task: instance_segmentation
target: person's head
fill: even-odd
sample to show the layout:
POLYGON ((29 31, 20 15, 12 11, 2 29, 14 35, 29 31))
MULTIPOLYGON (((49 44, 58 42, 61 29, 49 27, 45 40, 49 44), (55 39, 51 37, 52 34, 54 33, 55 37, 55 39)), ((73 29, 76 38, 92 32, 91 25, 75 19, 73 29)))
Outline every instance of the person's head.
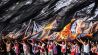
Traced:
POLYGON ((21 41, 24 43, 26 43, 26 41, 24 40, 21 41))
POLYGON ((93 41, 90 41, 90 45, 92 42, 93 41))
POLYGON ((87 43, 85 40, 84 42, 85 46, 87 43))
POLYGON ((63 40, 62 42, 63 46, 65 43, 63 40))
POLYGON ((10 42, 8 39, 7 43, 9 44, 10 42))
POLYGON ((94 43, 94 42, 92 42, 91 44, 93 47, 94 43))
POLYGON ((79 44, 80 43, 76 42, 76 45, 79 46, 79 44))
POLYGON ((96 43, 97 44, 98 44, 97 40, 96 43))
POLYGON ((73 44, 76 44, 77 42, 75 40, 73 44))
POLYGON ((43 48, 45 45, 43 42, 42 44, 43 48))
POLYGON ((35 46, 37 46, 37 43, 35 43, 35 46))
POLYGON ((15 39, 15 43, 18 43, 17 39, 16 41, 15 39))
POLYGON ((39 42, 38 45, 42 46, 42 43, 39 42))
POLYGON ((18 45, 18 43, 15 43, 15 45, 18 45))
POLYGON ((52 40, 50 43, 51 44, 53 44, 52 40))
POLYGON ((50 44, 49 40, 47 43, 48 44, 50 44))

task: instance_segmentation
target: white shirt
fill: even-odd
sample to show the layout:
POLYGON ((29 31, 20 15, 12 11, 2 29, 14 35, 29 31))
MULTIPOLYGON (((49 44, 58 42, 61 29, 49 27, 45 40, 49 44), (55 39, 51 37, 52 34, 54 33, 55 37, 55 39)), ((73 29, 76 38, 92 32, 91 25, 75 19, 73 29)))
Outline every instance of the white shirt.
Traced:
POLYGON ((85 44, 87 45, 83 45, 83 52, 88 53, 90 52, 90 49, 89 44, 85 44))
POLYGON ((6 49, 8 53, 11 49, 11 43, 7 44, 9 43, 6 43, 6 49))
POLYGON ((28 47, 24 42, 23 44, 23 49, 24 51, 28 51, 28 47))

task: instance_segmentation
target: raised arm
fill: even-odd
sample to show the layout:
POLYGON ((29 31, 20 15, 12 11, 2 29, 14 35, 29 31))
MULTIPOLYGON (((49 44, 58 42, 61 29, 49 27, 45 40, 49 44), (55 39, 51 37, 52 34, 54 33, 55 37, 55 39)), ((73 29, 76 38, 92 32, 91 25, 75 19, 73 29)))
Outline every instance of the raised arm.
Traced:
POLYGON ((28 39, 27 41, 29 43, 30 43, 28 39))
POLYGON ((80 40, 76 38, 77 41, 83 44, 85 43, 80 39, 80 40))
POLYGON ((30 40, 27 40, 28 43, 32 45, 34 45, 28 41, 30 40))
POLYGON ((82 42, 80 40, 76 38, 77 41, 80 42, 82 42))
POLYGON ((62 46, 62 44, 59 44, 59 43, 55 41, 56 44, 62 46))
POLYGON ((81 43, 84 44, 84 43, 80 38, 81 43))
POLYGON ((17 43, 23 44, 23 42, 21 41, 17 43))
POLYGON ((3 38, 3 41, 6 45, 6 43, 3 38))
POLYGON ((88 43, 90 43, 90 40, 88 40, 88 43))

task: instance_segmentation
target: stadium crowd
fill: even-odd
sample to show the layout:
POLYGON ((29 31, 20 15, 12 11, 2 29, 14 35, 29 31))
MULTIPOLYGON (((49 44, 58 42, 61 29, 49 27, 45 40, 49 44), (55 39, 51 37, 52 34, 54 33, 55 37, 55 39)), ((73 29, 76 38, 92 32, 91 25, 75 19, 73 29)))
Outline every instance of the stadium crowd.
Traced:
POLYGON ((84 39, 77 38, 76 40, 71 41, 61 40, 63 41, 51 40, 47 40, 41 41, 33 39, 31 40, 20 40, 22 41, 15 40, 1 39, 0 42, 0 55, 98 55, 98 42, 96 41, 92 41, 88 39, 84 40, 84 39))

